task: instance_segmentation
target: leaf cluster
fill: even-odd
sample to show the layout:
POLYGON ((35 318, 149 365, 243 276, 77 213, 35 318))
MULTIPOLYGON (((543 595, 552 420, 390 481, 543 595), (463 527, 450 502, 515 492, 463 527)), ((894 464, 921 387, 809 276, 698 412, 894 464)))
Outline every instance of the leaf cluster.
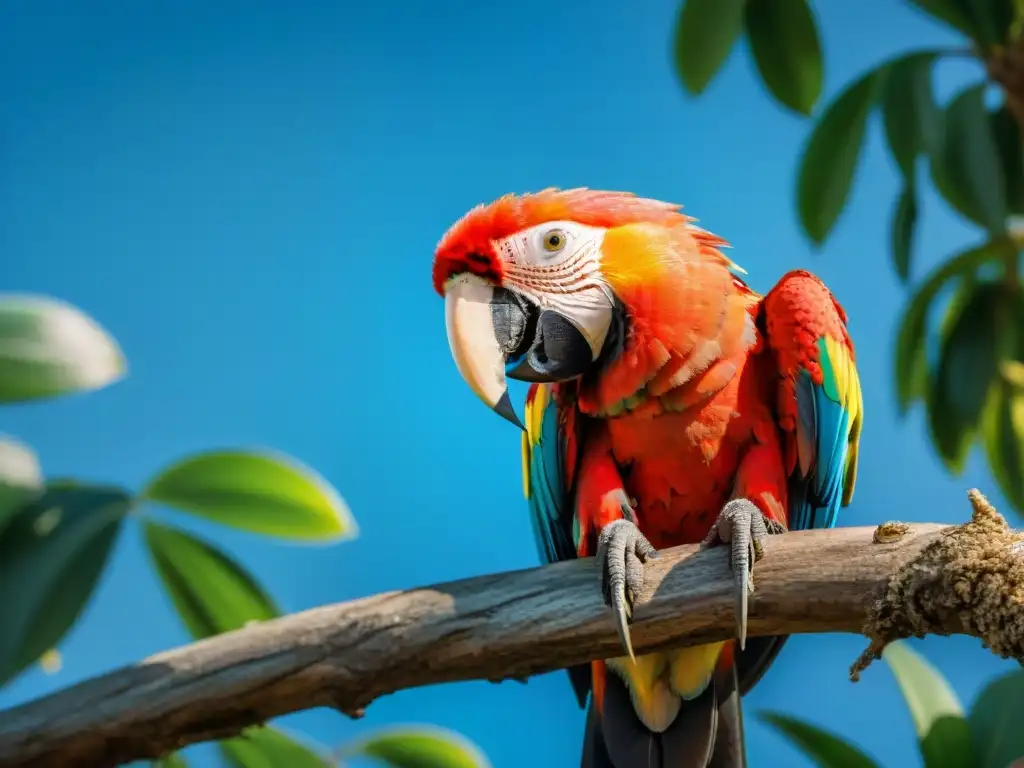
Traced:
POLYGON ((797 161, 796 209, 801 227, 816 247, 824 244, 845 209, 860 161, 870 118, 878 115, 901 186, 890 213, 892 263, 900 280, 908 285, 910 296, 901 318, 894 351, 895 390, 901 416, 919 401, 926 409, 931 441, 948 471, 961 473, 972 447, 980 445, 999 488, 1019 514, 1024 514, 1024 293, 1020 265, 1024 231, 1017 222, 1024 214, 1024 167, 1021 118, 1024 94, 1009 90, 1013 83, 1024 83, 1024 63, 1017 79, 990 75, 1024 60, 1024 4, 1001 0, 910 0, 911 5, 964 36, 963 48, 915 50, 888 59, 846 84, 828 103, 816 110, 822 92, 823 60, 816 19, 806 0, 684 0, 674 35, 674 59, 679 78, 690 94, 702 93, 744 34, 768 94, 789 110, 813 118, 813 126, 797 161), (951 255, 914 285, 910 285, 915 237, 921 213, 921 186, 930 182, 947 206, 979 231, 978 243, 951 255), (937 104, 931 83, 936 63, 947 57, 969 58, 978 64, 978 79, 954 94, 946 104, 937 104), (999 104, 990 107, 987 91, 995 89, 1003 96, 999 104))
MULTIPOLYGON (((263 449, 218 449, 187 456, 157 471, 140 491, 66 478, 45 479, 38 456, 27 444, 11 436, 0 436, 0 604, 4 619, 0 629, 0 687, 39 662, 46 671, 57 672, 61 662, 56 649, 85 612, 125 526, 138 525, 157 577, 188 634, 197 640, 277 617, 281 610, 254 574, 213 542, 193 534, 173 519, 185 514, 230 527, 293 542, 331 543, 357 536, 357 524, 343 499, 324 479, 295 459, 263 449)), ((127 370, 124 354, 109 333, 81 310, 48 297, 0 294, 0 405, 39 401, 104 388, 125 377, 127 370)), ((481 768, 490 765, 478 749, 460 736, 432 726, 412 726, 381 732, 338 750, 334 755, 272 726, 262 726, 217 743, 225 765, 235 768, 260 768, 340 765, 342 761, 362 756, 398 768, 481 768)), ((152 763, 165 768, 187 768, 186 757, 177 752, 152 763)))
MULTIPOLYGON (((1019 706, 1024 693, 1024 672, 1016 671, 997 678, 984 687, 967 712, 941 673, 902 640, 888 645, 882 655, 894 675, 912 719, 924 768, 1008 768, 1013 761, 1024 756, 1024 710, 1019 706)), ((821 768, 881 768, 864 751, 833 733, 792 717, 772 712, 763 712, 759 717, 779 732, 821 768)))

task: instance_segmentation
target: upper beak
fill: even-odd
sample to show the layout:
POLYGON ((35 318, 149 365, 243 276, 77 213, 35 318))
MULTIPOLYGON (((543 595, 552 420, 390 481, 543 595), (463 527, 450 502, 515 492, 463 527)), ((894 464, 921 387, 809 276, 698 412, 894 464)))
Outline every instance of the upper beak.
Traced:
POLYGON ((496 292, 493 286, 471 274, 462 274, 453 279, 445 292, 446 329, 451 352, 458 370, 474 393, 494 411, 521 429, 525 429, 512 405, 507 386, 505 369, 506 351, 500 346, 491 304, 496 292))

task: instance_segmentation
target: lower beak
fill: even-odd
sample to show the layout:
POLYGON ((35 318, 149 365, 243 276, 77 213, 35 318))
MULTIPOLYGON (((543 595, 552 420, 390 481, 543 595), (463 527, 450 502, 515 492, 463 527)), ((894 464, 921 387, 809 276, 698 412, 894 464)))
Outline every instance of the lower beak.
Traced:
POLYGON ((492 286, 474 275, 464 274, 455 278, 445 292, 446 327, 450 349, 458 370, 474 393, 495 412, 520 428, 524 428, 512 405, 507 386, 505 370, 506 356, 499 343, 494 325, 492 306, 495 290, 492 286))

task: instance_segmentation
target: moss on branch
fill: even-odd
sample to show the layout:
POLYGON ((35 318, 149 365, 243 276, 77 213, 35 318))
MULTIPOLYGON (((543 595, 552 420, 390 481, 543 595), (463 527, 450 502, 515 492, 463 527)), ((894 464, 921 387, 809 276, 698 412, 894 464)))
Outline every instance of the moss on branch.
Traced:
MULTIPOLYGON (((851 667, 850 676, 854 682, 874 659, 879 658, 885 646, 894 640, 931 634, 951 635, 951 629, 980 638, 984 647, 1004 658, 1024 659, 1024 534, 1014 531, 978 489, 967 492, 974 512, 969 522, 945 530, 913 559, 894 574, 879 597, 862 632, 870 639, 870 645, 851 667)), ((901 523, 884 523, 876 529, 875 543, 892 542, 901 523)))

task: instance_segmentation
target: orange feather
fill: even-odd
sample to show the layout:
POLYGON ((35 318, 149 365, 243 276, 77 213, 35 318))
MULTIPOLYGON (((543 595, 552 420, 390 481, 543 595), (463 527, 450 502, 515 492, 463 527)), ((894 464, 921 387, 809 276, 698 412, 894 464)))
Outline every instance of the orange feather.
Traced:
MULTIPOLYGON (((807 272, 792 272, 764 299, 733 273, 740 268, 720 251, 728 243, 699 227, 675 205, 616 192, 548 189, 532 195, 508 196, 469 212, 442 237, 435 254, 432 280, 439 293, 452 273, 469 270, 500 286, 503 270, 493 242, 547 221, 569 220, 606 229, 600 252, 600 272, 629 317, 621 350, 596 373, 552 386, 559 405, 569 479, 565 491, 574 493, 578 556, 592 555, 601 528, 621 515, 622 490, 632 501, 637 524, 657 549, 702 540, 727 501, 741 496, 750 500, 769 518, 788 528, 790 484, 797 460, 795 375, 805 369, 819 386, 823 380, 819 343, 832 344, 842 366, 837 381, 846 401, 860 396, 844 312, 822 283, 807 272)), ((731 664, 735 648, 727 642, 665 658, 674 680, 705 685, 714 666, 731 664)), ((636 686, 644 685, 641 672, 620 659, 607 662, 636 686)), ((607 667, 603 661, 592 665, 595 698, 600 708, 607 667)), ((851 492, 861 416, 855 420, 848 496, 851 492)))
MULTIPOLYGON (((433 282, 436 292, 443 293, 443 285, 451 275, 461 271, 480 273, 500 285, 501 265, 492 245, 494 241, 547 221, 570 220, 590 226, 614 228, 643 223, 669 228, 685 226, 696 219, 680 213, 680 205, 636 196, 630 193, 595 190, 584 188, 561 190, 549 188, 536 193, 523 195, 506 195, 489 204, 476 206, 455 223, 441 239, 436 249, 433 267, 433 282)), ((689 231, 701 249, 728 262, 716 249, 726 241, 695 227, 689 227, 689 231)))

